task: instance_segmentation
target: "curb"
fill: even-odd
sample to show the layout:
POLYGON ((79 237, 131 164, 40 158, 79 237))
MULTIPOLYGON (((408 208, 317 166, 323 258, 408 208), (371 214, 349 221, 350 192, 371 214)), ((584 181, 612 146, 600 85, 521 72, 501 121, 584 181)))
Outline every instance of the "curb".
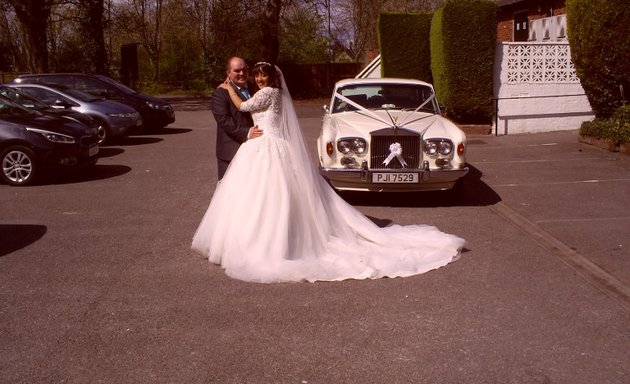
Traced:
POLYGON ((467 136, 470 135, 488 135, 492 133, 492 126, 488 124, 482 124, 480 125, 458 125, 458 126, 467 136))
POLYGON ((620 152, 626 154, 630 154, 630 143, 624 143, 618 144, 609 139, 599 138, 591 136, 585 135, 578 135, 578 141, 582 143, 588 144, 594 146, 613 152, 620 152))

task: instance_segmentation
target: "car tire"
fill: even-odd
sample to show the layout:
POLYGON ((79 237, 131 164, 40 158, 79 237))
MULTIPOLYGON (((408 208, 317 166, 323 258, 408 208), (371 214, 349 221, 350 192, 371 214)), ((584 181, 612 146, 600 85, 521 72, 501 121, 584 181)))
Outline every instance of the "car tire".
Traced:
POLYGON ((39 169, 35 154, 32 150, 24 146, 19 145, 15 145, 2 150, 0 154, 0 164, 2 168, 1 177, 7 184, 15 186, 24 186, 32 183, 38 173, 39 169))
POLYGON ((97 131, 98 139, 98 143, 99 145, 103 145, 111 141, 111 133, 109 128, 107 124, 103 121, 99 119, 95 118, 94 119, 98 125, 97 131))

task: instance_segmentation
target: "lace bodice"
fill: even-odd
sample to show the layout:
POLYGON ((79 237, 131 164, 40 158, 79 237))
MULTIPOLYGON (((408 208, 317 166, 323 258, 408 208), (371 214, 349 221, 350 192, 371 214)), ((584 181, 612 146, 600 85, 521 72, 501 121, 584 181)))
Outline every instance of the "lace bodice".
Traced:
POLYGON ((256 92, 252 98, 243 102, 240 107, 240 111, 250 112, 254 122, 259 128, 265 131, 264 135, 268 135, 281 136, 279 120, 281 115, 281 108, 282 102, 280 88, 265 87, 256 92))

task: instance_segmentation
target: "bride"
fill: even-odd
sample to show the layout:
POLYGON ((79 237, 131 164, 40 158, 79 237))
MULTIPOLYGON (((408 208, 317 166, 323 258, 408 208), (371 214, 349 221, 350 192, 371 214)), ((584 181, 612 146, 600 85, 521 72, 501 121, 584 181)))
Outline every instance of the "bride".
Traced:
POLYGON ((260 89, 251 99, 244 102, 227 82, 220 86, 229 92, 232 102, 242 111, 250 111, 255 124, 264 131, 263 135, 242 144, 223 179, 217 186, 209 206, 193 238, 192 248, 223 267, 228 275, 237 279, 254 282, 321 281, 407 276, 423 273, 441 267, 458 258, 466 240, 441 232, 433 226, 418 225, 379 227, 337 195, 312 165, 305 146, 291 98, 280 70, 269 63, 261 62, 252 67, 255 80, 260 89))

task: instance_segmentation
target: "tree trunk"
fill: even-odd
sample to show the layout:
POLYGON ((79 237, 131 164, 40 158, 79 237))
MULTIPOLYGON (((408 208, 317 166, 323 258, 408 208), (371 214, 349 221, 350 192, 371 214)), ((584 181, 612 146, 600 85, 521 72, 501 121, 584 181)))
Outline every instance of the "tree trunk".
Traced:
POLYGON ((52 0, 8 0, 14 9, 23 31, 26 38, 25 44, 27 59, 27 70, 33 72, 47 72, 49 68, 48 64, 47 35, 48 23, 50 16, 52 4, 52 0))
POLYGON ((104 19, 104 0, 84 0, 80 2, 81 20, 81 29, 83 30, 85 53, 91 66, 90 70, 98 74, 109 75, 109 69, 107 53, 105 44, 104 31, 105 26, 104 19))
POLYGON ((279 52, 279 36, 278 36, 281 5, 281 0, 268 0, 263 15, 263 31, 262 54, 263 59, 269 62, 274 62, 277 60, 279 52))

